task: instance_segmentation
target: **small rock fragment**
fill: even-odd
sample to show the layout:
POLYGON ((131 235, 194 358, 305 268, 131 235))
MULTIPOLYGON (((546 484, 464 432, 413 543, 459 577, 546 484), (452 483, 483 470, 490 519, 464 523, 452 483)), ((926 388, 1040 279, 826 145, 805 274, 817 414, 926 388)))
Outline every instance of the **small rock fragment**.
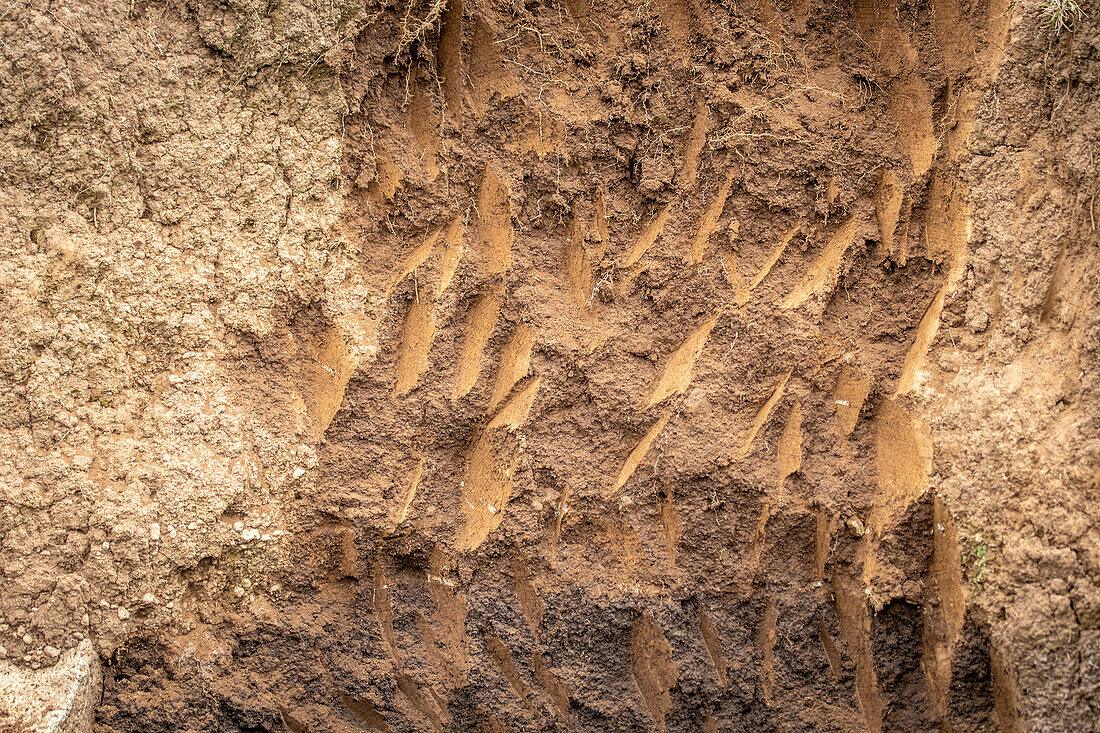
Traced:
POLYGON ((846 525, 853 536, 858 537, 864 536, 866 530, 862 521, 856 517, 852 517, 847 520, 846 525))

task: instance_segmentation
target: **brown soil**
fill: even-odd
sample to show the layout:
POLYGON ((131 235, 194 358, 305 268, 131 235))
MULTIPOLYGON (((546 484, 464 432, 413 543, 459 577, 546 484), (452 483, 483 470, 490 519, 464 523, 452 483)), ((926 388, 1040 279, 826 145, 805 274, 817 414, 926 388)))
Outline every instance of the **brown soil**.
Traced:
POLYGON ((733 3, 696 0, 503 4, 471 0, 403 5, 95 2, 41 9, 19 2, 0 20, 10 83, 1 93, 4 322, 0 409, 0 657, 39 668, 87 635, 107 662, 95 731, 990 731, 1100 731, 1100 266, 1097 255, 1100 35, 1093 21, 1055 37, 1037 7, 997 1, 733 3))

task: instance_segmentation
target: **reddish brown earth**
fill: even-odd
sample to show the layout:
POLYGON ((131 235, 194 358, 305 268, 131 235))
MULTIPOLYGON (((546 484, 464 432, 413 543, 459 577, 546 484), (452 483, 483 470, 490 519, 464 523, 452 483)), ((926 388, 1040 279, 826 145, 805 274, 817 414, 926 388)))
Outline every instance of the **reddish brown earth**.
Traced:
POLYGON ((11 84, 3 94, 6 339, 0 544, 2 656, 37 669, 88 636, 106 662, 95 731, 1088 731, 1100 721, 1100 286, 1097 252, 1100 37, 1093 20, 1055 36, 1037 6, 989 2, 726 3, 692 0, 507 4, 452 0, 406 6, 94 3, 42 9, 20 4, 1 19, 11 84))

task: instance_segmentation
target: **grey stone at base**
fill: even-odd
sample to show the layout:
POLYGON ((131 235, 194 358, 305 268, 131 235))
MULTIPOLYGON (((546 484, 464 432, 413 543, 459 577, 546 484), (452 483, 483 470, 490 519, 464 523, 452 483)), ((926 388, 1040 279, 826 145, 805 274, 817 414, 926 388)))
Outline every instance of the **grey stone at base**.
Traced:
POLYGON ((53 667, 40 670, 26 670, 0 661, 0 732, 12 731, 20 733, 90 733, 95 709, 101 695, 102 680, 100 661, 90 641, 84 638, 79 646, 64 653, 53 667))

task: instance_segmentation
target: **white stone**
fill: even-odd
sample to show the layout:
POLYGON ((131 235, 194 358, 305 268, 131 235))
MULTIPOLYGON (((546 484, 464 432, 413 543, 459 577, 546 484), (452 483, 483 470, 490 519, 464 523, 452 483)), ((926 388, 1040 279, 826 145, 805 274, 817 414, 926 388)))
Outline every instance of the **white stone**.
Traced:
POLYGON ((101 691, 101 671, 99 659, 90 641, 84 639, 78 646, 63 653, 51 647, 47 647, 47 653, 61 657, 53 667, 31 673, 7 663, 0 663, 0 697, 5 709, 5 726, 11 724, 14 730, 55 733, 85 733, 91 730, 94 708, 99 699, 101 691))

